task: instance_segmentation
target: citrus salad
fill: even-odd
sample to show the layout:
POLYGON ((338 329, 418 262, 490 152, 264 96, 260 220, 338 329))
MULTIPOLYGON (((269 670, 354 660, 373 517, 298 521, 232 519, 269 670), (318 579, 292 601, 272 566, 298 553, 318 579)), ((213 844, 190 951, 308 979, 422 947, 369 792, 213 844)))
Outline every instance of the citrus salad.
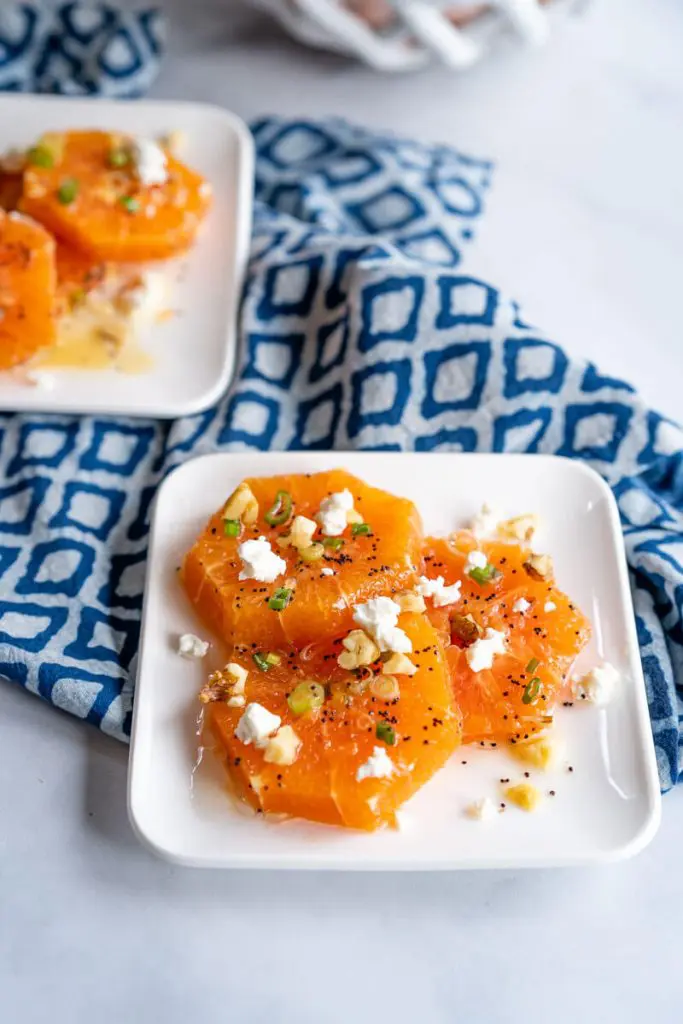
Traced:
MULTIPOLYGON (((425 537, 415 504, 373 487, 340 469, 325 472, 244 480, 211 519, 183 561, 180 581, 200 617, 225 649, 225 665, 208 675, 198 697, 204 706, 204 728, 238 795, 256 810, 366 830, 395 825, 398 808, 436 773, 462 744, 507 748, 516 757, 542 767, 548 758, 554 706, 566 698, 573 661, 588 642, 591 627, 579 608, 557 586, 551 557, 534 549, 535 517, 528 515, 501 521, 486 508, 470 527, 442 538, 425 537)), ((581 695, 600 700, 610 669, 598 667, 583 680, 581 695)), ((203 658, 209 645, 192 633, 180 637, 180 654, 203 658)), ((510 787, 510 800, 529 810, 536 800, 530 785, 510 787)))
POLYGON ((190 248, 210 204, 210 185, 174 155, 174 139, 157 140, 98 130, 46 133, 24 152, 8 154, 0 169, 0 370, 75 364, 84 369, 110 365, 144 321, 164 315, 164 281, 158 271, 150 271, 146 264, 169 259, 190 248))

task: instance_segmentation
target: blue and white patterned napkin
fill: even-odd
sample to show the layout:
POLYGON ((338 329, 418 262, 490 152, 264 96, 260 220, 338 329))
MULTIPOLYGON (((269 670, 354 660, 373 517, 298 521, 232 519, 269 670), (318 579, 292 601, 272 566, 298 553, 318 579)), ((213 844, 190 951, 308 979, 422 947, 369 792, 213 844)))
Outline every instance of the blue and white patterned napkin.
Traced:
POLYGON ((156 77, 164 36, 164 22, 157 10, 152 9, 129 13, 109 5, 68 2, 55 8, 26 3, 4 3, 0 4, 0 89, 70 95, 102 95, 123 98, 141 95, 156 77))
POLYGON ((257 145, 256 222, 241 317, 241 353, 236 380, 223 401, 205 413, 173 422, 36 415, 0 415, 0 674, 122 740, 129 735, 150 503, 159 482, 171 468, 198 454, 216 450, 333 449, 500 451, 557 453, 591 463, 611 484, 621 509, 662 788, 668 789, 681 775, 681 687, 683 683, 683 431, 643 405, 631 386, 569 356, 537 329, 524 322, 515 304, 463 268, 483 212, 493 166, 442 146, 428 146, 370 132, 333 120, 320 124, 269 119, 253 125, 257 145))

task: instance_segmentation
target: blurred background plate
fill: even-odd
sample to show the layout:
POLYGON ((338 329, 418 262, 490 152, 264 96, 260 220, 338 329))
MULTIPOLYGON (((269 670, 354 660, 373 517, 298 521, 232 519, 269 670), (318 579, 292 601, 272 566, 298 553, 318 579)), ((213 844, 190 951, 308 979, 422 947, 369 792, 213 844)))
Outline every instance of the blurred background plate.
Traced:
POLYGON ((250 132, 240 118, 218 107, 196 103, 153 101, 113 101, 29 96, 0 98, 0 131, 5 149, 27 147, 46 131, 95 128, 120 131, 154 138, 176 131, 185 136, 181 159, 207 179, 213 189, 213 202, 193 249, 168 267, 170 317, 141 333, 141 347, 151 356, 152 368, 137 374, 108 370, 46 370, 36 375, 39 382, 43 374, 50 387, 28 384, 7 373, 0 374, 0 410, 172 417, 196 413, 212 405, 227 388, 235 367, 237 317, 241 287, 249 250, 253 181, 253 146, 250 132))

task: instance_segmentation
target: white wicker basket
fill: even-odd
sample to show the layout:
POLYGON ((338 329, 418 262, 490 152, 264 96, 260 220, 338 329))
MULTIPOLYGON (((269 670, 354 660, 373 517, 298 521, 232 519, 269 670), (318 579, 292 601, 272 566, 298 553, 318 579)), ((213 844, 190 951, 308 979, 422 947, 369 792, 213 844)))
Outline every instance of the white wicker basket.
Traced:
POLYGON ((380 17, 374 26, 356 14, 352 8, 360 6, 358 0, 253 0, 257 5, 273 14, 296 38, 310 45, 352 55, 380 70, 389 71, 412 70, 435 60, 460 70, 470 67, 489 51, 498 36, 510 31, 528 45, 542 45, 548 37, 551 19, 557 11, 579 6, 576 0, 495 0, 480 4, 473 0, 374 0, 390 17, 380 17))

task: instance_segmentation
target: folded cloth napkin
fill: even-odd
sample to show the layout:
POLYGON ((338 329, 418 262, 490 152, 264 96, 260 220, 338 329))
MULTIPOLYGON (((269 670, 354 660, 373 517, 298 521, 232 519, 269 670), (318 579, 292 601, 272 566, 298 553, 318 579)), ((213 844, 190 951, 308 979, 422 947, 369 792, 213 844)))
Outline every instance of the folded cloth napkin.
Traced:
POLYGON ((1 4, 0 9, 0 89, 73 95, 105 94, 115 97, 130 97, 142 94, 156 77, 164 32, 164 21, 155 9, 128 13, 111 6, 69 2, 53 7, 24 3, 1 4))
POLYGON ((236 378, 227 396, 212 410, 168 424, 147 420, 8 414, 0 417, 0 675, 125 741, 129 731, 151 498, 165 473, 190 457, 213 450, 334 449, 499 451, 556 453, 590 462, 611 484, 621 510, 662 789, 670 788, 681 775, 681 688, 683 684, 683 431, 644 405, 630 385, 568 355, 520 317, 519 309, 491 284, 466 273, 461 266, 482 214, 492 166, 443 146, 429 146, 369 132, 337 120, 319 123, 270 119, 253 125, 257 148, 257 198, 254 237, 241 314, 241 351, 236 378))

